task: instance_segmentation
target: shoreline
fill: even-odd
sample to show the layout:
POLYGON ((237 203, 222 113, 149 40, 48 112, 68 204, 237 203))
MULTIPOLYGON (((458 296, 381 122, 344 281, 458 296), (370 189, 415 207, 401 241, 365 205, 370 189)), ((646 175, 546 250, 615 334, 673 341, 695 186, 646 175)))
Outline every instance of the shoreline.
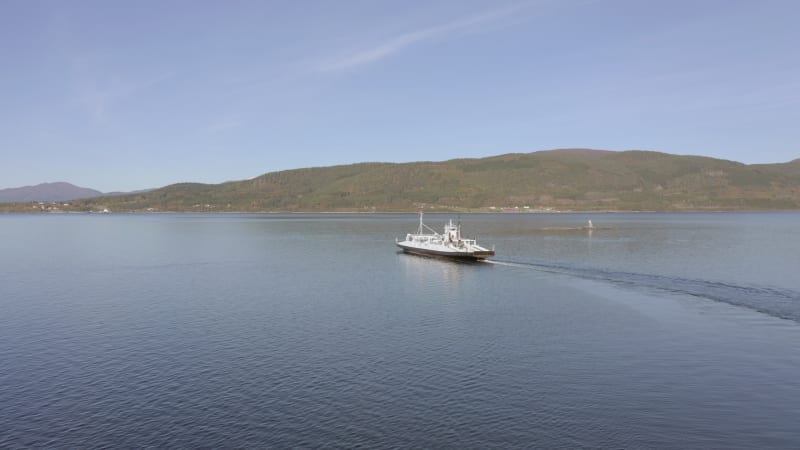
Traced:
MULTIPOLYGON (((130 215, 195 214, 213 215, 272 214, 322 214, 359 215, 406 214, 418 215, 419 211, 409 211, 404 211, 116 211, 104 212, 82 211, 0 211, 0 215, 6 214, 45 215, 119 215, 123 214, 130 215)), ((569 210, 525 212, 479 211, 443 211, 439 210, 423 211, 428 214, 456 214, 487 215, 514 215, 525 216, 571 214, 660 214, 733 213, 798 213, 800 209, 734 209, 730 210, 714 209, 696 209, 690 210, 569 210)))

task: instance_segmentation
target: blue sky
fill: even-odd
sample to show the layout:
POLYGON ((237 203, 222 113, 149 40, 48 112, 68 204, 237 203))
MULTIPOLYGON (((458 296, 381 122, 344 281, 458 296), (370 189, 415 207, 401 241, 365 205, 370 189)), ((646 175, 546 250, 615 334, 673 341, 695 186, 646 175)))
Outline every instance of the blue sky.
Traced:
POLYGON ((0 5, 0 188, 63 180, 104 191, 143 189, 184 181, 216 183, 283 169, 374 161, 441 160, 558 148, 647 149, 679 154, 698 154, 746 162, 785 162, 800 155, 800 1, 673 0, 393 1, 51 1, 1 0, 0 5))

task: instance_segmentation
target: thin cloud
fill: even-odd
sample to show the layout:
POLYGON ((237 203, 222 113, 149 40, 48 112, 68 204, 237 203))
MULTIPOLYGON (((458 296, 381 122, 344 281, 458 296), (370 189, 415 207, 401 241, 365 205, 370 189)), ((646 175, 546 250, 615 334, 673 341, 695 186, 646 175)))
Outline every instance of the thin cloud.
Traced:
POLYGON ((83 81, 78 91, 78 100, 96 122, 105 120, 113 107, 123 101, 150 89, 174 77, 172 71, 149 78, 136 80, 115 78, 102 83, 94 80, 90 82, 83 81))
POLYGON ((222 132, 233 129, 241 127, 243 124, 241 120, 237 117, 229 116, 225 116, 216 119, 207 127, 207 131, 214 133, 222 132))
POLYGON ((333 72, 352 69, 377 62, 416 44, 458 33, 468 31, 480 26, 505 18, 530 6, 531 2, 528 2, 463 18, 436 26, 414 31, 397 36, 370 48, 356 52, 328 62, 318 67, 321 72, 333 72))

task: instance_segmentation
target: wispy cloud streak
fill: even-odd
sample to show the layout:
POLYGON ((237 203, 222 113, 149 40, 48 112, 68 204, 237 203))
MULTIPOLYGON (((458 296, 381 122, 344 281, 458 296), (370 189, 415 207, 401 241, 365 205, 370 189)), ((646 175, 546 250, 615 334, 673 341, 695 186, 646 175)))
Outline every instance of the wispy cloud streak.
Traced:
POLYGON ((150 78, 134 80, 115 77, 103 83, 93 80, 91 82, 83 81, 78 89, 78 100, 88 112, 95 121, 102 121, 106 119, 113 105, 140 94, 157 86, 164 82, 173 78, 174 74, 170 71, 150 78))
POLYGON ((531 2, 527 2, 466 17, 439 25, 402 34, 370 48, 353 53, 325 63, 320 66, 319 70, 325 72, 334 72, 352 69, 379 61, 416 44, 458 33, 472 30, 480 26, 488 24, 510 16, 531 5, 531 2))
POLYGON ((207 131, 214 133, 222 132, 241 127, 243 123, 238 117, 232 116, 223 116, 218 118, 211 122, 207 128, 207 131))

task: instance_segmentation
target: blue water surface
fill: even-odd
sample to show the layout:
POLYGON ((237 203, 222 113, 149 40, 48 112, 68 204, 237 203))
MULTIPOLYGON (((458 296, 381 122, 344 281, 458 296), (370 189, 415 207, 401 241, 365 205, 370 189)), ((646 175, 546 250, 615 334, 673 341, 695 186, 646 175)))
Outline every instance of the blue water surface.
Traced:
MULTIPOLYGON (((800 448, 800 213, 641 214, 529 214, 461 215, 465 234, 498 251, 492 262, 465 264, 398 253, 393 240, 416 228, 417 216, 409 214, 0 215, 0 448, 198 447, 495 448, 800 448)), ((451 215, 425 214, 427 224, 439 228, 451 215)))

